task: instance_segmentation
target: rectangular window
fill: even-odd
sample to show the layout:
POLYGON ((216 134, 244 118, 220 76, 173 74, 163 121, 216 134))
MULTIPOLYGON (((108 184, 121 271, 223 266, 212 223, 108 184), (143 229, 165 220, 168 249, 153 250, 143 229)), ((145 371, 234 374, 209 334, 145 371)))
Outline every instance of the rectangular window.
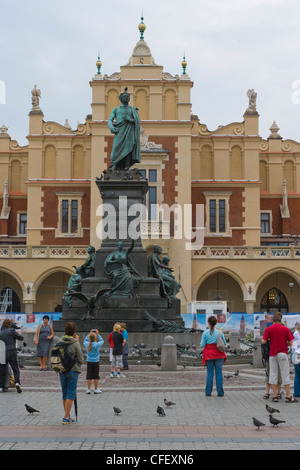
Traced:
POLYGON ((209 214, 210 228, 210 232, 216 232, 216 201, 215 199, 211 199, 209 202, 209 214))
POLYGON ((206 217, 205 232, 206 236, 216 236, 220 233, 220 236, 231 236, 231 232, 229 216, 229 210, 230 208, 229 203, 230 197, 232 193, 228 191, 221 192, 217 191, 204 191, 203 194, 206 200, 206 217))
MULTIPOLYGON (((158 204, 158 195, 157 191, 158 185, 158 177, 156 169, 139 169, 139 172, 142 174, 143 178, 148 179, 149 186, 147 194, 144 195, 143 203, 145 208, 147 208, 148 214, 148 221, 155 220, 157 216, 156 212, 156 207, 154 206, 158 204)), ((146 221, 146 211, 144 208, 142 215, 142 220, 146 221)))
POLYGON ((63 200, 62 203, 62 227, 61 229, 62 233, 69 233, 68 227, 69 215, 69 200, 63 200))
POLYGON ((72 200, 71 203, 71 233, 76 233, 78 229, 78 200, 72 200))
POLYGON ((156 182, 157 180, 157 170, 154 170, 150 169, 149 172, 149 182, 152 183, 156 182))
POLYGON ((261 233, 270 233, 270 213, 261 213, 261 233))
POLYGON ((26 234, 27 226, 27 214, 20 214, 19 219, 19 233, 20 235, 24 235, 26 234))
POLYGON ((219 232, 221 233, 226 231, 226 227, 225 212, 225 201, 224 199, 220 199, 219 202, 219 232))
POLYGON ((78 230, 78 200, 71 200, 65 199, 63 200, 62 201, 62 215, 61 219, 62 223, 61 230, 62 233, 76 233, 78 230))
POLYGON ((157 188, 155 187, 149 187, 149 220, 155 220, 156 218, 156 207, 154 206, 157 202, 157 188))

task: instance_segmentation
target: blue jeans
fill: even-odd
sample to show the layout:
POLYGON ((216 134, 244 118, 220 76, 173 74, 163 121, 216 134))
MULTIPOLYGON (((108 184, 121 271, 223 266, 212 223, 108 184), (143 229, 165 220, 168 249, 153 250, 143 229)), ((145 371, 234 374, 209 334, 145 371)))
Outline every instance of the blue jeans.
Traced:
POLYGON ((205 394, 206 396, 210 396, 213 388, 213 383, 214 373, 215 371, 216 379, 217 396, 222 396, 224 395, 223 384, 223 378, 222 369, 224 361, 224 360, 225 359, 222 358, 218 359, 213 359, 209 360, 206 362, 207 372, 206 383, 205 394))
POLYGON ((76 396, 77 383, 78 381, 79 373, 71 370, 72 371, 70 371, 66 373, 61 373, 59 374, 62 391, 62 399, 64 400, 68 399, 73 400, 75 400, 76 396))
POLYGON ((295 372, 294 379, 294 396, 299 397, 300 395, 300 364, 294 364, 294 374, 295 372))

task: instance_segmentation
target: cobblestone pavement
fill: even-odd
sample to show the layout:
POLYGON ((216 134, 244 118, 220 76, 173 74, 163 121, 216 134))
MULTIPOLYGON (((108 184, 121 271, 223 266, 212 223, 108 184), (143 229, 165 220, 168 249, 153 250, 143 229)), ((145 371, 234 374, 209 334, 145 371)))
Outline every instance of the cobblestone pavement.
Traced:
POLYGON ((61 426, 62 412, 61 390, 58 376, 52 371, 40 371, 38 367, 27 366, 21 370, 21 380, 23 392, 19 394, 13 389, 0 394, 0 450, 72 450, 143 451, 195 451, 203 449, 226 450, 236 449, 241 450, 300 450, 300 403, 286 404, 283 399, 277 404, 264 400, 265 386, 265 369, 254 369, 250 364, 224 365, 223 375, 233 374, 238 368, 240 375, 224 380, 225 397, 217 397, 215 388, 211 397, 204 397, 206 369, 202 367, 177 367, 177 371, 166 372, 156 365, 131 365, 121 379, 109 377, 109 364, 101 365, 99 387, 104 392, 100 395, 86 395, 85 365, 79 379, 77 395, 78 399, 78 423, 61 426), (265 408, 266 402, 280 410, 276 415, 286 422, 274 427, 270 425, 268 413, 265 408), (38 409, 41 413, 29 416, 25 408, 26 403, 38 409), (252 416, 264 422, 265 426, 258 430, 252 425, 252 416), (165 416, 161 417, 155 412, 158 404, 165 409, 165 416), (176 404, 168 409, 164 406, 164 397, 176 404), (113 413, 113 406, 118 406, 123 412, 117 416, 113 413))

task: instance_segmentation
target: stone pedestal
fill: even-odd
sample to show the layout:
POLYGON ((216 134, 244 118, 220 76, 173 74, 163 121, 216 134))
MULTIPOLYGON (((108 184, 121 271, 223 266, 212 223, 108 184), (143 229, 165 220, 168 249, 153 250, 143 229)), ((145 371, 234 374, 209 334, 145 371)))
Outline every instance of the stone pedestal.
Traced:
POLYGON ((141 240, 141 215, 139 211, 144 203, 144 199, 148 189, 148 181, 142 178, 139 172, 133 170, 126 172, 121 170, 119 171, 108 171, 104 178, 95 180, 101 196, 104 218, 102 224, 102 235, 102 242, 100 247, 96 252, 95 276, 100 278, 104 276, 104 262, 108 254, 115 250, 118 241, 123 241, 124 248, 128 248, 134 238, 134 248, 131 254, 134 264, 142 277, 148 277, 147 255, 146 250, 143 248, 141 240))
POLYGON ((149 333, 155 331, 155 326, 150 318, 165 319, 183 324, 180 307, 180 300, 176 298, 167 298, 162 295, 161 280, 148 276, 148 264, 147 253, 141 243, 141 218, 140 213, 148 187, 148 181, 142 178, 141 174, 135 170, 108 171, 95 180, 102 199, 102 231, 98 236, 102 234, 102 242, 100 247, 96 250, 94 276, 82 279, 81 292, 88 297, 95 296, 99 289, 110 289, 112 280, 106 275, 104 264, 107 256, 116 250, 118 241, 122 241, 124 250, 129 248, 134 240, 134 247, 130 254, 136 269, 140 276, 140 281, 131 296, 126 296, 116 293, 112 296, 104 296, 97 303, 92 313, 93 319, 81 320, 86 311, 84 304, 81 300, 73 297, 70 308, 63 299, 63 314, 59 321, 54 322, 54 331, 63 332, 66 321, 75 321, 78 332, 88 332, 95 327, 101 332, 111 332, 113 326, 116 321, 125 322, 129 332, 149 333))

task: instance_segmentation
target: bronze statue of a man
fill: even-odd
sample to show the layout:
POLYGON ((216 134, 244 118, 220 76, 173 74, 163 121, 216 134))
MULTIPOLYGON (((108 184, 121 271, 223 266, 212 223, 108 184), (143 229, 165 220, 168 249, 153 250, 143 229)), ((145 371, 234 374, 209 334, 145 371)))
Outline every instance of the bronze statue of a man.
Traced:
POLYGON ((129 106, 130 95, 127 91, 127 86, 124 91, 120 94, 119 98, 121 102, 120 106, 113 109, 108 120, 108 126, 112 133, 115 134, 111 156, 111 168, 114 170, 128 170, 133 165, 140 162, 140 121, 137 108, 129 106))

